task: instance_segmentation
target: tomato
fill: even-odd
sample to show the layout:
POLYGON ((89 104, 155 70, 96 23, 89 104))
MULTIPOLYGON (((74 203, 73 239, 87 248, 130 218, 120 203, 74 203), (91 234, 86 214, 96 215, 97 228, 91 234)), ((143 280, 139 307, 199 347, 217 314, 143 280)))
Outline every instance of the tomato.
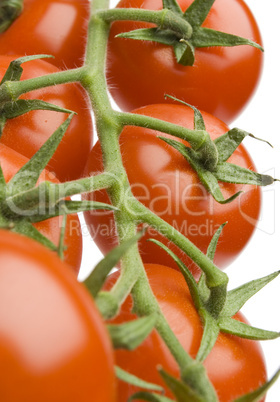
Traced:
MULTIPOLYGON (((185 66, 177 64, 172 48, 158 43, 119 38, 114 37, 121 33, 137 29, 151 27, 147 23, 124 21, 117 21, 112 24, 108 46, 108 82, 112 96, 122 110, 131 110, 145 105, 164 102, 164 95, 169 94, 210 113, 229 123, 241 112, 254 92, 261 75, 263 56, 261 51, 250 46, 199 48, 195 52, 195 62, 193 66, 185 66)), ((261 36, 255 20, 250 10, 243 0, 216 0, 202 26, 248 38, 261 45, 261 36)), ((162 0, 121 0, 116 7, 125 8, 138 8, 158 10, 162 8, 162 0)), ((185 11, 193 0, 178 0, 181 9, 185 11)))
POLYGON ((93 400, 111 402, 115 401, 113 357, 112 348, 104 325, 91 297, 70 271, 68 266, 46 248, 30 239, 8 231, 0 230, 0 336, 1 402, 24 401, 34 402, 39 400, 43 402, 79 401, 84 402, 93 400))
MULTIPOLYGON (((254 185, 221 184, 223 194, 226 199, 242 189, 243 193, 231 203, 222 205, 215 201, 201 184, 196 173, 181 154, 158 138, 162 133, 144 128, 128 126, 121 132, 120 143, 123 161, 133 193, 143 204, 177 229, 205 253, 213 235, 221 224, 228 222, 224 229, 218 244, 214 261, 221 268, 225 267, 231 263, 244 247, 250 238, 258 219, 261 201, 260 189, 254 185)), ((177 267, 173 260, 161 249, 156 245, 145 240, 149 238, 155 238, 165 243, 185 262, 194 273, 198 273, 197 268, 189 259, 172 244, 150 227, 140 242, 140 252, 145 263, 157 263, 177 267)), ((85 218, 92 236, 103 253, 107 252, 115 243, 113 216, 111 212, 104 212, 92 211, 85 213, 85 218)), ((166 104, 148 105, 133 112, 154 117, 193 129, 193 111, 184 105, 166 104)), ((228 131, 228 127, 221 121, 207 113, 202 112, 207 130, 213 139, 228 131)), ((86 174, 99 172, 103 169, 100 146, 98 141, 93 148, 86 167, 86 174)), ((243 146, 239 146, 230 158, 229 162, 254 170, 254 165, 249 155, 243 146)), ((103 202, 109 202, 107 195, 104 190, 87 196, 103 202)))
MULTIPOLYGON (((64 242, 65 242, 66 249, 64 253, 64 258, 67 263, 74 268, 77 273, 79 272, 82 255, 82 236, 80 223, 77 215, 68 215, 64 242)), ((6 182, 8 182, 16 173, 28 160, 24 156, 4 145, 0 143, 0 161, 6 182)), ((59 240, 62 222, 62 217, 57 217, 33 224, 40 232, 55 244, 59 245, 59 240)), ((58 182, 54 175, 46 171, 43 171, 40 177, 39 182, 45 181, 58 182)))
MULTIPOLYGON (((266 370, 262 352, 259 343, 246 339, 242 339, 236 336, 220 333, 215 345, 204 363, 208 376, 216 391, 221 402, 227 402, 232 401, 236 398, 257 388, 266 381, 266 370)), ((199 348, 203 329, 201 322, 190 295, 187 284, 180 273, 166 266, 148 263, 145 267, 152 290, 166 319, 185 350, 194 358, 199 348)), ((179 378, 179 371, 175 361, 155 329, 138 348, 133 351, 121 350, 115 350, 116 364, 123 369, 145 380, 162 386, 166 391, 166 396, 172 396, 157 371, 157 367, 161 367, 170 374, 179 378)), ((131 296, 129 296, 121 308, 120 314, 111 322, 116 323, 122 323, 135 319, 136 315, 131 312, 132 304, 131 296)), ((136 392, 137 388, 124 382, 118 381, 118 402, 126 402, 131 395, 136 392)), ((116 279, 119 273, 115 272, 107 281, 106 288, 109 289, 116 279)), ((234 318, 243 322, 247 322, 243 314, 239 313, 234 318)))
MULTIPOLYGON (((73 119, 68 129, 50 162, 47 165, 48 170, 53 171, 60 181, 72 180, 80 177, 83 171, 85 163, 85 159, 91 150, 93 138, 93 132, 91 115, 89 102, 85 93, 81 87, 77 84, 65 84, 37 90, 21 96, 22 99, 39 99, 76 112, 77 114, 73 119)), ((1 142, 14 149, 29 158, 38 150, 67 117, 67 114, 58 112, 42 110, 35 110, 15 118, 8 120, 3 131, 1 142)), ((56 67, 43 60, 35 60, 23 64, 24 71, 21 79, 28 79, 60 71, 56 67)), ((10 62, 19 56, 0 56, 0 80, 1 80, 10 62)))
POLYGON ((25 54, 29 55, 38 54, 46 54, 53 55, 55 58, 49 61, 61 69, 75 68, 82 65, 86 46, 87 28, 90 10, 89 2, 85 0, 25 0, 23 4, 24 8, 22 13, 4 33, 0 34, 0 43, 1 53, 9 55, 25 54))

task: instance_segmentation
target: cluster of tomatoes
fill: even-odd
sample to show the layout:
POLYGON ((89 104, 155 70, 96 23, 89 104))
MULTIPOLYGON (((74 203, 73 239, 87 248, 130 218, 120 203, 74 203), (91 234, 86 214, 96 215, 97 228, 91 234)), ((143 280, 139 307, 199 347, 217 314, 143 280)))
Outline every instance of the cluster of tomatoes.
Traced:
MULTIPOLYGON (((90 295, 76 279, 82 256, 82 232, 77 215, 69 215, 66 227, 64 261, 41 245, 23 236, 0 228, 0 367, 2 375, 0 393, 2 401, 94 401, 98 402, 127 401, 138 388, 115 379, 114 364, 147 381, 161 385, 166 391, 166 397, 173 398, 156 369, 158 365, 178 378, 178 366, 169 351, 155 330, 135 351, 120 350, 114 351, 103 321, 90 295)), ((194 125, 193 109, 165 98, 165 94, 172 95, 201 109, 207 131, 213 140, 229 131, 228 124, 241 112, 256 88, 262 68, 262 52, 255 47, 239 46, 232 48, 197 48, 194 66, 182 66, 176 62, 172 49, 160 44, 116 38, 121 33, 150 26, 141 22, 117 21, 112 23, 108 45, 107 81, 112 96, 120 108, 141 115, 153 117, 192 129, 194 125)), ((224 184, 222 190, 226 199, 242 189, 242 195, 224 206, 212 199, 182 155, 158 138, 159 133, 146 128, 128 126, 121 132, 120 143, 124 166, 134 195, 146 206, 182 233, 205 253, 213 235, 221 224, 227 222, 217 247, 214 261, 220 269, 228 266, 245 246, 252 234, 260 213, 260 189, 254 185, 224 184)), ((26 54, 49 54, 55 57, 47 60, 37 59, 24 63, 22 80, 83 66, 90 7, 88 0, 24 0, 22 13, 0 37, 0 81, 11 61, 26 54)), ((100 143, 93 144, 93 128, 90 102, 84 89, 75 82, 36 90, 21 96, 25 99, 39 99, 77 112, 42 177, 53 182, 74 180, 103 170, 100 143)), ((147 238, 154 237, 167 245, 183 259, 197 277, 199 271, 186 255, 156 232, 147 231, 139 243, 140 251, 152 289, 167 320, 185 349, 195 358, 203 332, 199 316, 194 307, 187 285, 175 267, 175 262, 147 238)), ((266 381, 266 368, 260 347, 256 342, 221 333, 214 347, 204 364, 220 401, 229 401, 253 390, 266 381)), ((65 119, 65 114, 46 110, 35 110, 5 122, 0 144, 1 167, 7 183, 65 119)), ((204 23, 205 27, 248 38, 261 45, 261 37, 253 16, 243 0, 216 0, 204 23)), ((104 255, 117 244, 113 212, 85 212, 86 222, 94 240, 104 255)), ((53 218, 36 224, 37 229, 55 244, 59 242, 61 218, 53 218)), ((117 7, 156 9, 162 8, 162 0, 121 0, 117 7)), ((254 170, 254 163, 242 144, 230 158, 229 162, 254 170)), ((121 323, 132 320, 131 301, 129 297, 122 306, 120 313, 112 322, 121 323)), ((109 203, 107 191, 101 191, 87 198, 109 203)), ((190 6, 191 0, 177 0, 183 12, 190 6)), ((108 290, 116 278, 113 274, 106 286, 108 290)), ((247 322, 239 312, 236 319, 247 322)))

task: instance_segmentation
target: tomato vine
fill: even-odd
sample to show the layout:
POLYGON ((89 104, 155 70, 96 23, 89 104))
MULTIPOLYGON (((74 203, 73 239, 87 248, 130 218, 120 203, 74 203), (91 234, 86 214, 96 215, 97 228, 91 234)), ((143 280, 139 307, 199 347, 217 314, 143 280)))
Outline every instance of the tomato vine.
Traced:
MULTIPOLYGON (((225 199, 217 183, 221 181, 258 185, 270 185, 275 179, 227 163, 228 159, 249 133, 242 130, 230 130, 216 141, 211 139, 200 113, 194 106, 194 130, 152 117, 117 111, 112 108, 108 93, 108 88, 105 72, 108 40, 112 21, 122 18, 152 22, 159 25, 160 30, 167 30, 169 36, 165 41, 170 42, 170 30, 176 55, 178 57, 178 44, 174 42, 174 36, 183 35, 183 52, 188 54, 193 45, 187 42, 192 38, 192 27, 182 14, 176 1, 163 1, 166 10, 158 12, 142 10, 108 10, 109 0, 94 0, 91 5, 86 52, 83 66, 21 81, 21 64, 29 62, 28 58, 20 61, 3 79, 0 86, 0 105, 4 121, 12 117, 6 113, 11 105, 17 102, 20 96, 36 89, 76 82, 81 84, 88 94, 95 117, 95 123, 102 153, 104 172, 91 177, 87 177, 64 183, 52 183, 44 182, 34 188, 38 177, 38 171, 43 169, 52 156, 56 148, 54 143, 59 143, 67 127, 59 129, 7 185, 1 170, 1 227, 12 225, 19 233, 25 225, 28 234, 44 243, 44 239, 30 226, 39 219, 40 196, 44 190, 46 204, 54 208, 52 213, 46 213, 42 220, 61 214, 76 212, 92 209, 113 209, 119 245, 126 251, 121 253, 121 273, 110 290, 98 288, 94 293, 96 303, 105 320, 112 319, 117 315, 128 296, 132 296, 135 314, 139 317, 148 317, 143 337, 154 327, 175 359, 180 371, 180 380, 162 370, 161 374, 165 382, 178 400, 208 401, 213 402, 218 400, 215 388, 209 379, 203 362, 211 351, 220 332, 224 332, 250 339, 273 339, 279 336, 278 332, 258 330, 231 318, 249 297, 279 274, 273 275, 247 284, 233 291, 228 291, 228 276, 214 264, 213 257, 221 230, 214 235, 206 254, 171 225, 152 212, 134 197, 124 164, 120 146, 120 136, 123 129, 128 126, 146 127, 184 140, 190 147, 176 141, 163 139, 177 150, 190 164, 209 193, 221 204, 232 201, 239 193, 225 199), (139 250, 137 240, 132 242, 140 224, 153 227, 187 254, 202 271, 198 284, 181 260, 163 245, 159 244, 172 256, 186 280, 195 306, 204 328, 200 348, 196 357, 192 357, 182 345, 165 316, 156 297, 153 292, 139 250), (68 201, 67 197, 82 193, 87 193, 105 188, 110 198, 111 206, 83 200, 79 203, 68 201), (17 211, 28 207, 28 211, 35 211, 33 218, 22 217, 17 211), (36 180, 29 178, 23 180, 23 174, 28 168, 37 173, 36 180), (16 208, 9 211, 11 205, 16 208)), ((279 373, 268 384, 262 384, 258 390, 248 389, 248 398, 262 398, 279 373)), ((95 278, 102 284, 99 267, 84 283, 91 289, 95 278)), ((169 398, 143 393, 139 396, 146 400, 164 401, 169 398)), ((118 332, 110 327, 112 339, 117 344, 118 332)), ((126 380, 130 376, 118 370, 120 378, 126 380)), ((236 39, 236 45, 244 44, 243 39, 236 39)), ((105 263, 108 272, 113 261, 105 263)), ((196 27, 200 41, 201 31, 196 27)), ((52 250, 57 248, 53 245, 47 244, 52 250)), ((193 40, 199 48, 198 38, 193 40)), ((123 338, 118 340, 122 345, 123 338)), ((196 0, 197 5, 202 1, 196 0)))

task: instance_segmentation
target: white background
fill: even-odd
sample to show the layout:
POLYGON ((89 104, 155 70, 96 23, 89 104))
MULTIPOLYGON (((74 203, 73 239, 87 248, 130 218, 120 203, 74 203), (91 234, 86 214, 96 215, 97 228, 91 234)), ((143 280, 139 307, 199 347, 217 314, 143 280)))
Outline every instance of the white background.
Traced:
MULTIPOLYGON (((231 128, 236 126, 252 133, 256 136, 270 141, 273 145, 273 149, 263 143, 247 138, 245 144, 254 160, 259 172, 269 174, 280 179, 280 127, 279 98, 280 90, 279 67, 279 47, 277 41, 280 10, 280 3, 276 0, 246 0, 254 15, 259 25, 262 35, 265 52, 265 59, 263 73, 259 86, 252 100, 242 114, 231 124, 231 128)), ((245 250, 226 271, 229 275, 231 288, 246 282, 266 275, 280 269, 280 182, 263 190, 263 203, 261 219, 252 239, 245 250)), ((242 310, 252 325, 267 329, 279 331, 280 327, 280 276, 265 289, 261 290, 242 310)), ((280 340, 262 342, 269 378, 280 366, 280 340)), ((80 278, 84 278, 87 273, 102 256, 88 235, 86 235, 84 254, 80 278)), ((280 378, 267 395, 267 402, 280 402, 280 378)), ((113 0, 110 4, 114 5, 118 2, 113 0)), ((85 228, 83 223, 83 232, 85 228)))

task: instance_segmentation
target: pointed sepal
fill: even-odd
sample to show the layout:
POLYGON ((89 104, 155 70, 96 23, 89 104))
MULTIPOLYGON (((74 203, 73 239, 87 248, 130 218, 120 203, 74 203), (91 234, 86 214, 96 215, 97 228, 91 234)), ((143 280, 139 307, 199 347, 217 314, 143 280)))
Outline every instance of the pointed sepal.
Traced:
POLYGON ((34 187, 38 180, 40 175, 55 152, 60 142, 72 120, 74 114, 71 114, 52 135, 43 145, 29 161, 18 171, 10 181, 7 186, 7 193, 10 195, 25 191, 34 187))
POLYGON ((232 317, 234 315, 243 307, 248 300, 264 287, 277 277, 280 273, 280 271, 279 271, 256 280, 254 280, 242 285, 239 287, 229 291, 228 293, 226 302, 223 310, 221 314, 224 316, 232 317))
POLYGON ((235 127, 224 134, 215 139, 214 142, 217 148, 219 156, 219 162, 226 162, 246 137, 248 136, 257 140, 262 141, 266 143, 272 147, 272 146, 269 142, 262 139, 256 137, 252 134, 248 132, 241 129, 235 127))
POLYGON ((253 327, 245 323, 239 321, 232 318, 224 317, 219 317, 218 324, 222 332, 227 333, 238 336, 242 338, 254 340, 270 340, 278 338, 280 335, 280 333, 275 331, 269 331, 253 327))
POLYGON ((21 77, 23 70, 23 69, 21 65, 26 62, 38 59, 47 58, 51 58, 54 56, 43 54, 39 54, 41 55, 24 56, 16 59, 11 62, 2 79, 0 83, 0 85, 7 81, 19 81, 21 77))
POLYGON ((218 181, 230 183, 243 184, 249 184, 259 186, 265 186, 273 184, 276 180, 274 178, 268 175, 261 174, 245 168, 239 166, 228 162, 218 163, 215 172, 212 173, 218 181))
POLYGON ((192 109, 194 113, 194 129, 197 130, 202 130, 202 131, 206 130, 206 129, 203 117, 199 109, 192 105, 173 96, 166 94, 165 93, 165 97, 171 99, 176 102, 180 103, 192 109))
POLYGON ((191 4, 187 9, 184 14, 184 19, 186 19, 193 27, 197 27, 202 25, 210 11, 211 8, 215 0, 196 0, 191 3, 191 4))
POLYGON ((200 345, 199 349, 196 356, 196 360, 200 362, 203 362, 209 354, 214 346, 218 337, 220 330, 220 329, 217 323, 217 320, 211 316, 212 315, 208 313, 208 311, 204 309, 200 309, 200 310, 199 314, 203 321, 203 334, 200 345))
POLYGON ((237 128, 233 128, 224 134, 215 139, 214 142, 217 148, 219 157, 219 162, 226 162, 229 158, 234 152, 244 139, 249 133, 243 130, 237 128))
POLYGON ((227 223, 225 222, 219 227, 212 237, 206 253, 209 259, 211 259, 213 262, 215 254, 217 245, 223 230, 223 229, 227 223))
POLYGON ((164 9, 168 9, 179 15, 183 15, 183 13, 180 7, 177 2, 177 0, 162 0, 163 7, 164 9))
POLYGON ((186 66, 191 66, 194 64, 195 58, 195 49, 191 42, 185 39, 181 39, 179 40, 178 40, 174 43, 173 48, 176 59, 179 64, 186 66))
POLYGON ((173 31, 164 30, 157 28, 144 28, 122 33, 117 35, 116 37, 121 38, 131 39, 145 41, 151 41, 155 42, 169 46, 173 46, 177 41, 178 43, 178 38, 175 33, 171 32, 173 31))
POLYGON ((163 388, 159 385, 148 382, 141 379, 136 376, 131 374, 117 366, 115 366, 115 371, 116 377, 120 380, 137 387, 152 391, 164 392, 163 388))
POLYGON ((128 250, 134 244, 142 237, 144 232, 140 231, 133 237, 120 245, 116 247, 108 253, 106 255, 96 266, 88 277, 84 280, 84 284, 88 289, 93 297, 95 298, 99 292, 102 288, 108 275, 111 271, 117 264, 122 257, 128 250))
POLYGON ((9 102, 5 104, 1 111, 1 115, 2 115, 7 119, 12 119, 34 110, 46 110, 58 112, 66 113, 70 114, 75 112, 68 109, 66 109, 50 103, 35 99, 29 100, 20 99, 14 102, 9 102))
MULTIPOLYGON (((164 381, 168 387, 176 397, 176 401, 181 402, 205 402, 205 399, 196 391, 190 387, 187 383, 172 376, 165 371, 166 370, 160 369, 160 373, 164 381)), ((211 399, 209 397, 209 402, 210 402, 211 399)))
POLYGON ((218 46, 225 47, 233 47, 243 45, 248 45, 256 48, 263 51, 263 48, 257 43, 245 38, 230 34, 206 28, 199 27, 195 29, 193 35, 192 40, 192 44, 195 48, 210 47, 218 46))
POLYGON ((197 309, 201 308, 200 297, 197 284, 193 276, 189 270, 185 265, 178 257, 177 255, 172 252, 169 248, 159 241, 152 238, 148 240, 160 247, 169 254, 176 263, 178 267, 183 275, 186 281, 193 301, 197 309))
MULTIPOLYGON (((214 258, 216 250, 217 245, 223 229, 226 224, 225 222, 224 224, 220 225, 220 226, 214 234, 211 240, 206 253, 207 257, 213 262, 214 258)), ((205 304, 209 298, 210 294, 210 291, 206 283, 206 277, 204 273, 202 273, 200 277, 198 282, 198 286, 199 296, 203 304, 204 303, 205 304)))
POLYGON ((144 28, 122 33, 117 35, 116 37, 137 40, 146 41, 150 41, 174 47, 173 48, 176 59, 179 64, 185 65, 193 65, 194 61, 195 49, 190 41, 182 38, 178 38, 178 34, 175 33, 170 30, 166 30, 157 28, 144 28))
POLYGON ((120 349, 133 350, 139 346, 148 336, 154 328, 156 321, 156 315, 149 315, 151 316, 142 317, 125 323, 119 324, 107 324, 107 328, 109 332, 111 340, 115 349, 120 349))
POLYGON ((279 378, 280 374, 280 368, 271 379, 263 385, 257 389, 250 393, 242 396, 234 400, 234 402, 259 402, 265 396, 268 391, 277 380, 279 378))

